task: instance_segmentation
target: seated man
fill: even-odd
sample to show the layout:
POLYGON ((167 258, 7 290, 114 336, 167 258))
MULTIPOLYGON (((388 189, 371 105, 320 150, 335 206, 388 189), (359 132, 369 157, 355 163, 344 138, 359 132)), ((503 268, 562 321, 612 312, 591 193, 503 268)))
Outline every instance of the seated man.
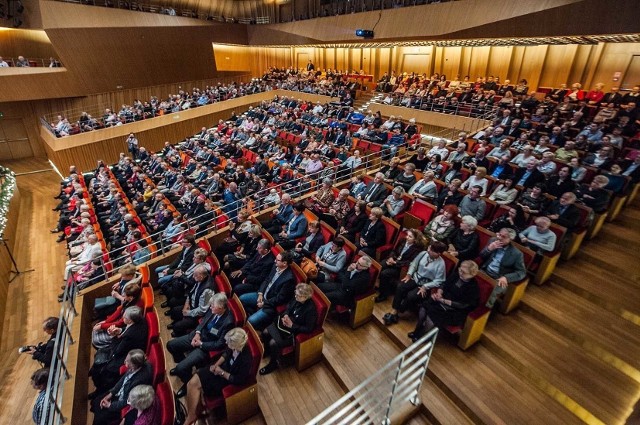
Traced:
POLYGON ((170 316, 173 322, 166 327, 173 330, 172 335, 174 337, 181 336, 186 334, 197 326, 199 319, 206 313, 207 307, 207 301, 214 292, 211 278, 207 269, 204 265, 198 265, 194 271, 193 276, 194 282, 192 287, 188 289, 187 297, 183 305, 179 305, 166 312, 164 316, 170 316))
POLYGON ((481 251, 479 255, 482 260, 481 268, 491 277, 497 280, 497 284, 494 289, 487 302, 486 306, 492 308, 496 300, 497 296, 505 292, 509 283, 520 281, 526 276, 526 272, 523 254, 511 242, 518 236, 515 230, 507 228, 503 228, 496 233, 496 237, 491 238, 485 248, 481 251))
POLYGON ((485 214, 486 204, 484 200, 479 197, 482 191, 482 186, 473 186, 469 191, 469 193, 463 197, 459 204, 460 216, 465 216, 469 215, 473 217, 478 221, 482 220, 485 214))
POLYGON ((144 312, 140 307, 134 306, 127 308, 123 315, 124 328, 112 341, 111 345, 107 348, 98 351, 95 356, 94 361, 89 373, 93 380, 96 388, 97 393, 105 391, 114 386, 120 378, 120 367, 122 366, 127 355, 132 350, 137 349, 146 350, 147 346, 148 332, 148 327, 145 319, 144 312))
POLYGON ((105 394, 99 394, 93 393, 89 394, 89 398, 93 400, 91 403, 91 410, 94 414, 93 425, 108 425, 120 419, 122 409, 127 406, 127 402, 129 393, 133 388, 139 385, 151 385, 153 380, 153 373, 151 364, 147 360, 144 351, 140 349, 134 349, 129 352, 124 360, 124 364, 127 369, 118 382, 105 394))
POLYGON ((577 207, 574 205, 577 198, 573 192, 566 192, 558 198, 552 201, 545 209, 545 215, 555 223, 566 228, 568 232, 572 232, 578 224, 580 219, 580 213, 577 207))
POLYGON ((447 245, 439 241, 432 241, 426 252, 422 252, 416 256, 410 265, 406 276, 400 282, 397 288, 392 305, 392 311, 385 314, 383 318, 385 325, 390 325, 398 322, 400 313, 416 306, 420 301, 429 295, 429 290, 440 286, 445 281, 446 275, 445 263, 441 256, 447 249, 447 245))
POLYGON ((283 224, 287 223, 293 214, 293 206, 291 203, 291 195, 285 192, 282 196, 280 205, 276 209, 272 211, 271 218, 268 222, 264 223, 264 227, 270 234, 274 235, 280 232, 283 224))
POLYGON ((539 217, 535 219, 535 225, 530 226, 519 234, 521 243, 540 254, 553 251, 556 243, 556 234, 549 228, 551 224, 551 220, 546 217, 539 217))
MULTIPOLYGON (((306 232, 308 223, 304 214, 305 206, 301 203, 297 203, 293 209, 293 213, 288 222, 283 225, 281 231, 275 235, 276 242, 282 242, 281 244, 285 249, 292 248, 291 244, 294 240, 303 236, 306 232)), ((294 247, 295 243, 293 243, 294 247)))
POLYGON ((105 317, 114 312, 124 299, 124 292, 127 285, 134 284, 140 284, 141 282, 142 276, 137 273, 137 268, 132 264, 126 264, 119 269, 121 279, 112 286, 112 291, 110 296, 95 299, 95 307, 96 317, 100 319, 105 317))
MULTIPOLYGON (((194 331, 186 335, 170 340, 167 344, 167 349, 172 355, 176 364, 175 368, 171 369, 170 374, 179 377, 185 384, 191 378, 193 366, 199 367, 209 360, 209 351, 216 351, 224 349, 225 345, 224 335, 234 326, 233 314, 227 309, 227 296, 223 293, 219 293, 210 298, 210 308, 194 331)), ((187 393, 184 386, 176 393, 180 397, 187 393)))
POLYGON ((370 278, 369 269, 372 263, 372 259, 367 256, 363 256, 354 262, 345 270, 339 273, 336 281, 327 281, 318 284, 318 288, 325 294, 330 301, 332 306, 340 305, 351 307, 355 304, 355 297, 366 292, 370 285, 370 278))
POLYGON ((239 298, 247 313, 249 323, 251 323, 255 329, 261 331, 273 321, 277 315, 277 307, 288 303, 293 297, 296 281, 290 266, 293 260, 292 255, 288 252, 284 252, 277 255, 274 265, 267 279, 263 281, 257 292, 246 293, 239 298))
POLYGON ((171 264, 158 267, 155 270, 158 276, 156 286, 162 287, 162 285, 172 280, 176 275, 178 270, 184 272, 190 268, 193 262, 194 254, 197 247, 196 241, 194 235, 188 234, 182 239, 181 244, 183 248, 171 264))
POLYGON ((275 258, 271 251, 271 242, 266 239, 262 239, 258 242, 255 254, 248 260, 240 270, 233 271, 229 274, 230 282, 236 295, 240 296, 246 293, 255 292, 265 280, 269 274, 274 263, 275 258))

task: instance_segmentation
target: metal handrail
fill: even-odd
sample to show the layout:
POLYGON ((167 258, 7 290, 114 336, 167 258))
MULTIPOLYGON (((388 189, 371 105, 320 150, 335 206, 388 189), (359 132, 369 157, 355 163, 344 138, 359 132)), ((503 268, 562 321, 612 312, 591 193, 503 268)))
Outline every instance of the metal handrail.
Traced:
MULTIPOLYGON (((50 59, 41 58, 25 57, 25 58, 29 63, 29 67, 49 67, 51 63, 50 59)), ((11 67, 16 67, 16 63, 19 57, 3 57, 3 60, 11 67)), ((63 67, 62 63, 58 59, 54 59, 58 65, 55 67, 63 67)))
POLYGON ((392 417, 409 404, 416 406, 420 403, 420 390, 435 345, 438 329, 434 328, 415 343, 406 349, 371 376, 350 391, 310 421, 308 425, 351 424, 390 424, 392 417))

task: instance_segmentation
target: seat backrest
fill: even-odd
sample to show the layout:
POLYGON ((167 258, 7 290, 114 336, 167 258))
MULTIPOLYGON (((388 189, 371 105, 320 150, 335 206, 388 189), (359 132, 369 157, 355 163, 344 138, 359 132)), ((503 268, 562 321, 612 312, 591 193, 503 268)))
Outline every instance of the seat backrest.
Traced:
POLYGON ((211 253, 211 246, 207 240, 205 239, 201 239, 197 244, 199 248, 205 249, 204 250, 208 253, 207 254, 211 253))
POLYGON ((148 312, 152 310, 154 306, 154 295, 153 288, 150 286, 146 286, 142 288, 142 297, 145 311, 148 312))
POLYGON ((592 213, 592 209, 591 208, 584 205, 575 203, 574 205, 578 208, 580 215, 580 217, 577 225, 575 230, 578 231, 583 229, 587 226, 589 219, 590 214, 592 213))
POLYGON ((152 344, 149 350, 148 359, 149 363, 152 365, 153 375, 153 386, 156 387, 160 382, 164 381, 166 369, 164 352, 161 341, 152 344))
POLYGON ((556 240, 554 248, 549 254, 552 255, 557 253, 562 247, 562 243, 567 231, 567 229, 566 228, 555 223, 551 223, 550 230, 554 232, 556 236, 556 240))
POLYGON ((149 283, 150 277, 150 272, 149 268, 146 264, 141 266, 140 266, 138 270, 141 275, 141 282, 143 286, 148 283, 149 283))
POLYGON ((529 269, 529 267, 532 263, 535 257, 535 252, 529 248, 515 242, 513 242, 513 244, 518 250, 522 252, 523 256, 523 260, 525 265, 525 269, 529 269))
POLYGON ((216 291, 221 293, 225 293, 229 297, 232 291, 232 288, 228 279, 225 273, 221 271, 221 273, 215 276, 214 278, 214 282, 216 286, 216 291))
POLYGON ((332 240, 336 232, 337 231, 327 224, 323 222, 321 222, 321 231, 323 238, 323 240, 325 244, 332 240))
POLYGON ((444 253, 443 253, 442 257, 445 262, 445 269, 446 275, 448 278, 453 271, 457 265, 459 260, 447 252, 444 253))
POLYGON ((410 213, 415 216, 421 219, 425 223, 429 223, 436 212, 436 207, 432 204, 420 199, 415 199, 410 209, 410 213))
MULTIPOLYGON (((271 242, 272 246, 274 245, 275 241, 273 237, 267 230, 263 229, 262 228, 261 235, 263 239, 265 239, 269 240, 271 242)), ((276 255, 275 252, 274 255, 276 255)))
POLYGON ((482 250, 488 243, 489 239, 495 236, 495 233, 492 232, 480 226, 476 226, 476 233, 478 234, 479 242, 479 247, 478 245, 479 250, 482 250))
POLYGON ((381 220, 385 227, 386 234, 385 245, 392 245, 397 237, 400 227, 400 225, 394 221, 386 217, 382 217, 381 220))
POLYGON ((293 273, 296 279, 296 284, 301 283, 306 283, 307 281, 307 277, 303 270, 295 263, 291 263, 290 267, 291 267, 293 273))
POLYGON ((154 308, 152 311, 146 313, 145 318, 147 322, 148 328, 147 349, 147 353, 153 343, 158 341, 159 337, 159 319, 154 308))
POLYGON ((264 348, 259 336, 253 327, 250 323, 246 323, 243 328, 246 332, 248 336, 248 340, 247 343, 251 353, 252 359, 251 369, 250 376, 250 383, 256 383, 256 378, 260 365, 264 352, 264 348))
POLYGON ((343 247, 347 255, 346 258, 346 264, 349 264, 353 258, 357 250, 356 246, 350 241, 345 238, 344 239, 345 243, 343 247))
POLYGON ((175 406, 174 395, 169 382, 165 381, 159 384, 156 388, 156 392, 160 406, 161 410, 161 425, 173 425, 175 418, 175 406))
POLYGON ((322 328, 328 314, 329 309, 331 304, 329 300, 319 288, 315 284, 311 284, 313 291, 312 301, 316 307, 317 314, 316 329, 322 328))
POLYGON ((217 274, 217 273, 220 269, 220 264, 217 258, 214 256, 208 255, 205 259, 205 261, 209 264, 211 268, 211 272, 210 273, 212 276, 217 274))
POLYGON ((238 327, 242 327, 246 322, 246 312, 240 301, 238 297, 234 294, 228 301, 228 306, 234 317, 234 326, 238 327))
POLYGON ((476 276, 476 281, 478 285, 479 289, 479 306, 483 307, 487 302, 492 292, 495 285, 495 281, 490 277, 480 270, 476 276))

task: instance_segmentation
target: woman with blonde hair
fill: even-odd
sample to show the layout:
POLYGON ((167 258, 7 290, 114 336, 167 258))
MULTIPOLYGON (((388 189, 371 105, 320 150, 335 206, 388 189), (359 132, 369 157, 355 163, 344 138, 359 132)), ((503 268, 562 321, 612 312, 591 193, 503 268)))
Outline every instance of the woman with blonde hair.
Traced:
POLYGON ((252 359, 250 350, 247 344, 248 336, 245 330, 241 328, 234 328, 225 334, 227 349, 213 365, 201 368, 193 376, 188 382, 186 402, 187 408, 187 415, 185 425, 195 424, 203 393, 207 397, 216 397, 221 395, 224 388, 229 385, 245 385, 250 379, 251 365, 252 359))

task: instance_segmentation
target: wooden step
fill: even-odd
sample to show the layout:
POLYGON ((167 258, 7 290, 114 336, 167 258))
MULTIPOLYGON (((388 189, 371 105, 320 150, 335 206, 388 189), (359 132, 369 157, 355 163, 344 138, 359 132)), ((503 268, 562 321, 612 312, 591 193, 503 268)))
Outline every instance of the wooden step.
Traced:
POLYGON ((639 288, 630 281, 614 276, 610 277, 603 282, 601 269, 593 264, 582 260, 576 260, 563 264, 554 271, 551 281, 608 310, 640 325, 640 299, 637 295, 639 288))
POLYGON ((588 244, 579 251, 576 258, 593 264, 605 270, 607 274, 621 277, 633 282, 640 287, 640 267, 638 263, 638 252, 631 250, 626 250, 617 242, 603 239, 599 239, 588 244))
POLYGON ((547 325, 563 336, 568 338, 588 352, 613 366, 640 383, 640 359, 637 355, 637 349, 640 345, 640 327, 570 291, 554 284, 549 284, 545 286, 529 288, 521 304, 522 309, 547 325))
POLYGON ((591 355, 570 340, 559 335, 556 331, 525 312, 507 316, 496 315, 487 328, 482 343, 524 375, 531 383, 546 392, 587 423, 622 424, 635 403, 640 384, 610 365, 591 355))
MULTIPOLYGON (((327 365, 323 363, 319 363, 301 372, 297 372, 294 366, 286 364, 276 371, 268 375, 258 377, 259 391, 259 401, 260 409, 267 424, 300 424, 308 422, 344 395, 346 393, 336 380, 327 365)), ((268 360, 264 360, 262 366, 266 365, 268 360)))
MULTIPOLYGON (((573 424, 582 423, 578 418, 542 391, 532 385, 501 358, 490 351, 480 343, 466 351, 460 350, 446 335, 439 335, 429 366, 428 375, 474 423, 497 424, 529 424, 552 423, 573 424)), ((406 335, 415 326, 415 319, 409 319, 387 328, 387 332, 400 344, 406 346, 411 342, 406 335)), ((381 319, 385 311, 384 304, 378 304, 374 310, 377 325, 383 327, 381 319)))
MULTIPOLYGON (((366 324, 355 330, 342 323, 329 321, 325 324, 326 336, 323 354, 328 364, 333 370, 335 375, 350 389, 355 387, 385 365, 402 351, 379 327, 372 323, 366 324)), ((427 412, 425 414, 430 423, 443 425, 448 424, 469 424, 473 423, 447 395, 433 382, 426 377, 421 390, 421 400, 427 412)))

